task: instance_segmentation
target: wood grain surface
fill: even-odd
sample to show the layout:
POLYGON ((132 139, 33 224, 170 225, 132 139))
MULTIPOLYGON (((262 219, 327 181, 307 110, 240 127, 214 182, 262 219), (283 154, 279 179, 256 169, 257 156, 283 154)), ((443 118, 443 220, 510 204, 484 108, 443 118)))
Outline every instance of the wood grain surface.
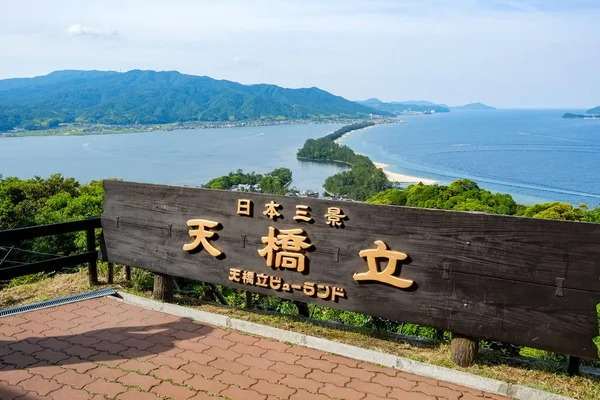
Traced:
POLYGON ((595 304, 600 303, 600 225, 359 203, 112 181, 105 181, 104 213, 102 219, 104 239, 103 258, 108 261, 147 269, 155 272, 194 279, 299 301, 303 301, 451 331, 474 337, 534 347, 590 359, 599 357, 593 338, 599 335, 595 304), (260 239, 268 234, 269 226, 279 230, 302 228, 313 245, 306 253, 308 263, 304 272, 269 267, 257 251, 265 246, 260 239), (385 241, 389 249, 407 254, 409 258, 400 262, 395 275, 415 282, 410 288, 402 289, 375 281, 355 281, 352 275, 368 271, 367 261, 359 256, 360 250, 375 249, 377 240, 385 241), (280 277, 284 283, 301 285, 306 282, 343 288, 347 296, 334 301, 308 296, 300 289, 289 292, 232 282, 228 277, 231 268, 280 277), (224 254, 216 259, 206 251, 190 252, 183 250, 183 245, 192 242, 187 224, 189 219, 205 219, 221 223, 209 242, 224 254), (324 223, 328 207, 339 207, 347 217, 341 229, 324 223), (265 205, 272 200, 279 204, 282 217, 274 221, 263 215, 265 205), (253 217, 236 215, 239 198, 253 200, 253 217), (293 220, 297 205, 308 206, 314 221, 310 223, 293 220))

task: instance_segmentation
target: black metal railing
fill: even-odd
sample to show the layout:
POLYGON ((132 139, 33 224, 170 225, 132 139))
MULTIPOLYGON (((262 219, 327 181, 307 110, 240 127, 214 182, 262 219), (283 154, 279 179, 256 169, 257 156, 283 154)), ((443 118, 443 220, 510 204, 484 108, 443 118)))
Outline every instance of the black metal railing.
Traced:
POLYGON ((43 272, 49 272, 58 270, 65 267, 82 264, 88 264, 88 274, 90 283, 95 284, 98 282, 98 274, 97 269, 98 253, 96 249, 96 240, 95 229, 101 228, 101 218, 89 218, 89 219, 46 225, 20 228, 9 230, 0 231, 0 245, 7 247, 24 241, 42 237, 84 231, 86 232, 87 252, 64 256, 57 256, 45 260, 28 263, 7 261, 0 258, 0 280, 7 280, 21 276, 43 272))

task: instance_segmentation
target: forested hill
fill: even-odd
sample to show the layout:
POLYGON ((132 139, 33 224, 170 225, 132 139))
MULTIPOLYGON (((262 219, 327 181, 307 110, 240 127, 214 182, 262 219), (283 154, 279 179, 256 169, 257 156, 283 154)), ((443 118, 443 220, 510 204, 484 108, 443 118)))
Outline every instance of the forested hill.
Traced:
POLYGON ((266 119, 288 119, 307 118, 316 119, 365 117, 370 114, 391 115, 386 112, 361 105, 317 88, 289 89, 267 84, 249 85, 202 76, 186 75, 175 71, 163 72, 134 70, 124 73, 109 71, 57 71, 41 77, 0 80, 0 131, 16 128, 31 129, 43 129, 67 122, 96 123, 121 125, 130 124, 152 124, 191 121, 232 121, 266 119))

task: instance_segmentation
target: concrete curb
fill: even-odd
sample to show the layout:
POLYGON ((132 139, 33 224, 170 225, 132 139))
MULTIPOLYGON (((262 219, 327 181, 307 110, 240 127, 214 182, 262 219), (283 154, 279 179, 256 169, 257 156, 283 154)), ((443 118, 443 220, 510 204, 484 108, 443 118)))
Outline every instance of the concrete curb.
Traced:
POLYGON ((482 377, 464 372, 412 360, 407 358, 336 342, 303 334, 271 327, 190 308, 144 298, 121 291, 117 291, 124 302, 145 308, 163 312, 213 325, 234 329, 251 334, 299 345, 334 354, 397 369, 407 372, 448 382, 467 387, 522 400, 567 400, 571 398, 520 385, 513 384, 493 379, 482 377))

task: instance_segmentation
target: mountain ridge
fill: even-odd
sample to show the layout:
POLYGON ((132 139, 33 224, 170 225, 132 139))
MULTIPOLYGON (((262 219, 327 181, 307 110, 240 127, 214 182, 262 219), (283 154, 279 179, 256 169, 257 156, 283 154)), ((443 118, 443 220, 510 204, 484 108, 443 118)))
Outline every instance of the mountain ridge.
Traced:
POLYGON ((21 129, 44 129, 71 122, 111 124, 115 125, 138 124, 157 124, 192 121, 231 121, 277 119, 309 119, 364 118, 372 114, 386 116, 393 115, 385 110, 378 110, 358 104, 315 87, 291 89, 269 84, 246 85, 228 80, 218 80, 205 76, 188 75, 173 71, 132 70, 123 73, 112 71, 63 70, 37 77, 0 80, 0 130, 21 129))

